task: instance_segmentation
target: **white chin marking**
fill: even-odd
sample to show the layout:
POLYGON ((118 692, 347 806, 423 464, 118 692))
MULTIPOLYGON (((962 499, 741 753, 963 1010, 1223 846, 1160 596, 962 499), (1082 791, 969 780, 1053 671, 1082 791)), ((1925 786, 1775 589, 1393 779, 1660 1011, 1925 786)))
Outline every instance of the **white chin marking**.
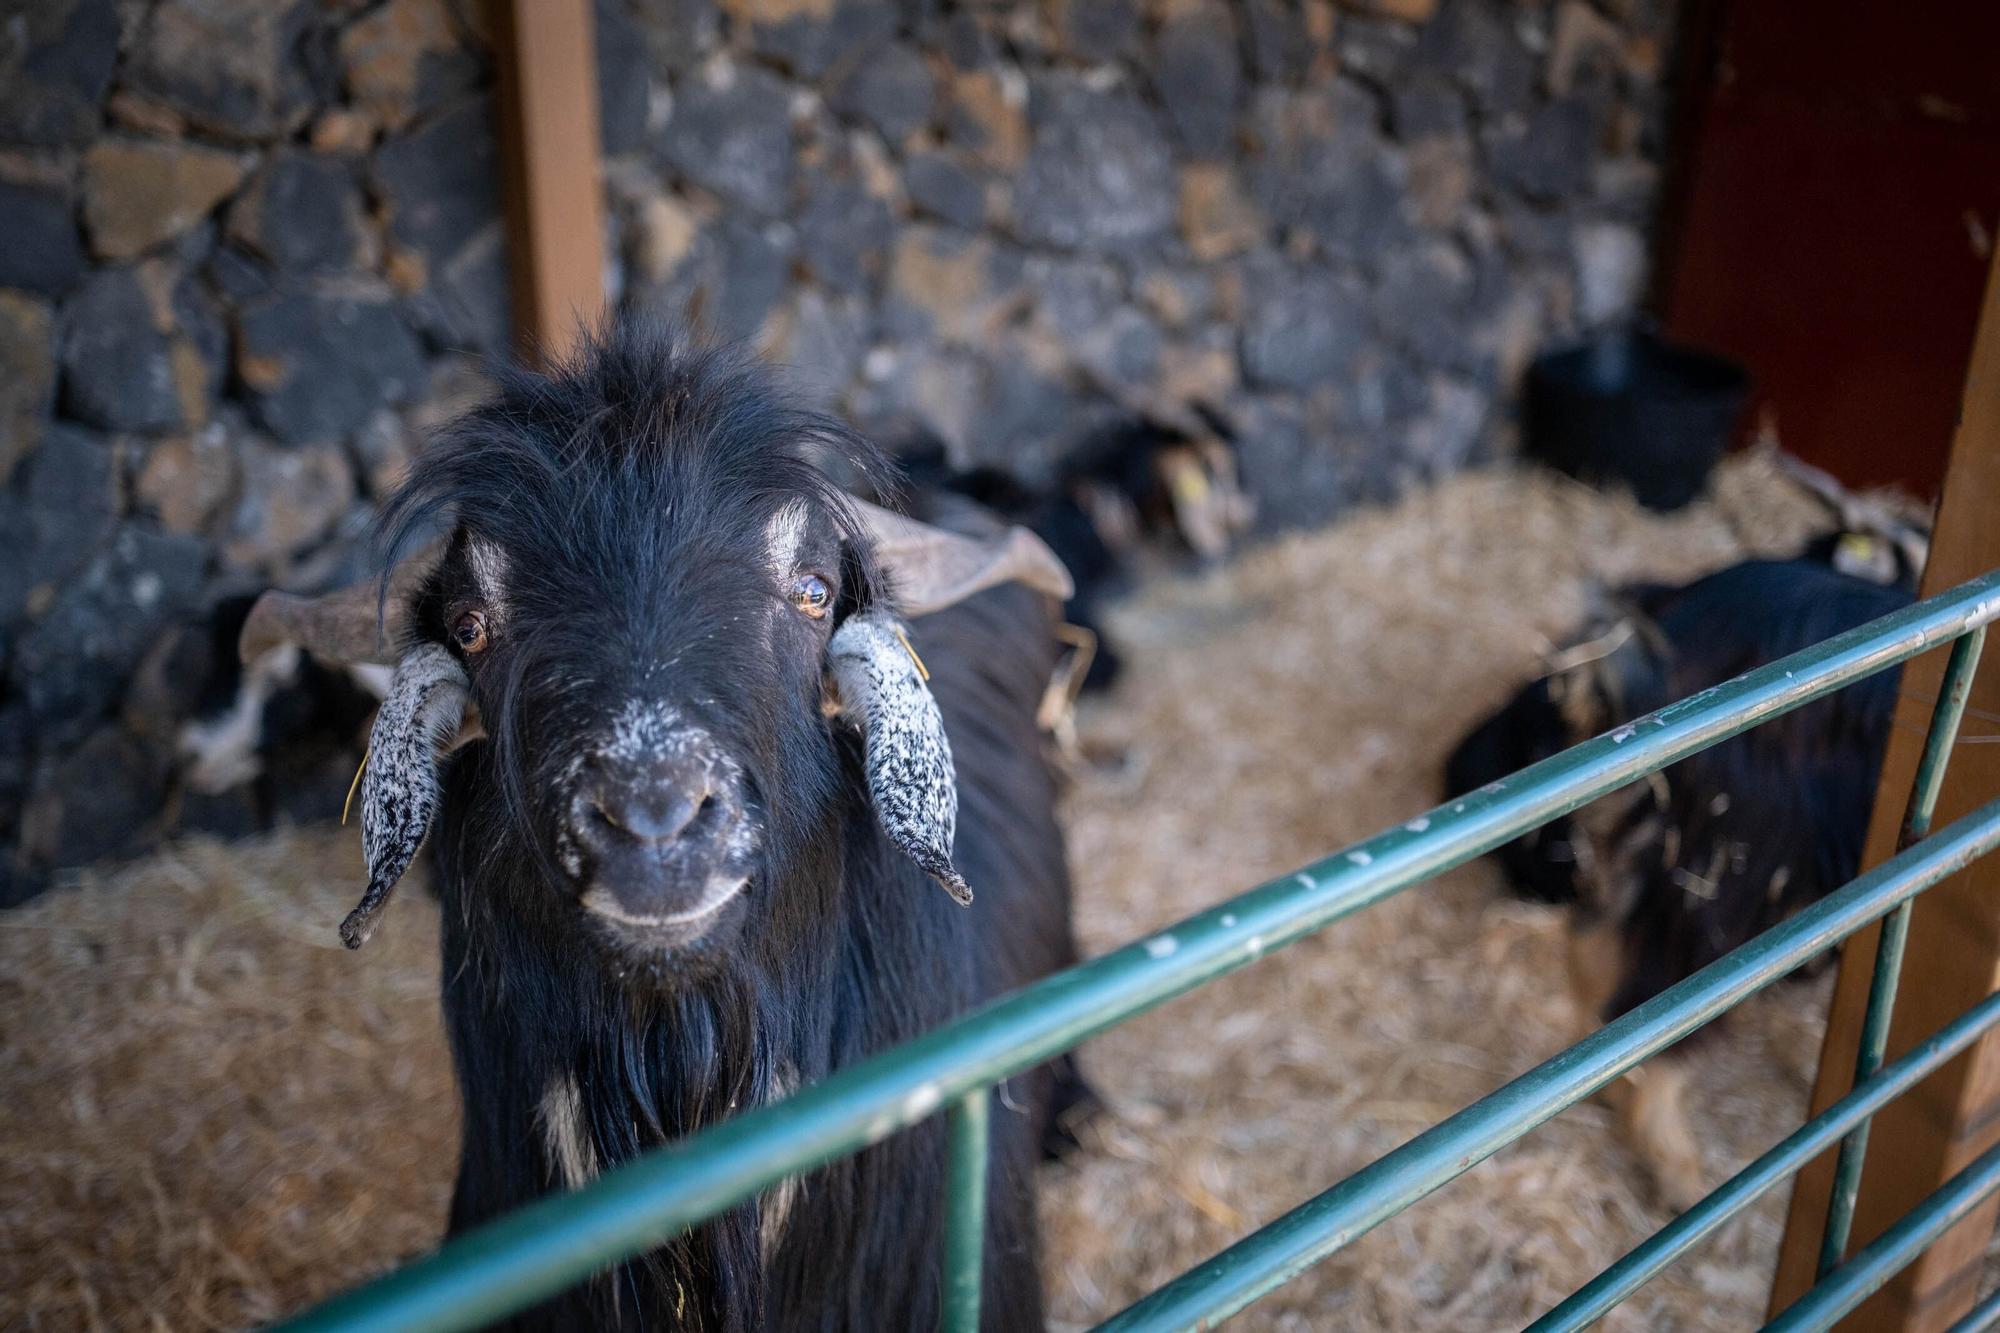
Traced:
POLYGON ((659 915, 632 914, 619 905, 613 896, 601 889, 590 889, 581 899, 582 906, 593 913, 620 924, 642 928, 676 928, 693 924, 713 916, 747 888, 748 878, 743 876, 717 876, 709 878, 699 902, 682 912, 659 915))
MULTIPOLYGON (((800 1176, 790 1176, 759 1195, 761 1253, 766 1263, 771 1260, 784 1236, 790 1213, 801 1191, 800 1176)), ((770 1101, 779 1101, 791 1095, 801 1084, 800 1072, 791 1060, 779 1057, 771 1080, 770 1101)))

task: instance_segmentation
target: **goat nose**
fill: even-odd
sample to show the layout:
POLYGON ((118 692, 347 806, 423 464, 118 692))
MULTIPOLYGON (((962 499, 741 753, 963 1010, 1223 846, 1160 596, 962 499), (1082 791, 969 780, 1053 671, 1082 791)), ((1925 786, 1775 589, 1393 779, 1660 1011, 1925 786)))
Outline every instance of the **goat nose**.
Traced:
POLYGON ((639 756, 600 753, 587 760, 576 806, 579 832, 589 844, 609 849, 618 846, 659 848, 688 838, 715 821, 712 815, 725 796, 711 751, 689 740, 662 753, 639 756))
POLYGON ((612 831, 642 843, 664 843, 676 839, 694 823, 713 798, 705 784, 697 790, 674 782, 621 784, 611 789, 600 789, 591 799, 593 814, 612 831))

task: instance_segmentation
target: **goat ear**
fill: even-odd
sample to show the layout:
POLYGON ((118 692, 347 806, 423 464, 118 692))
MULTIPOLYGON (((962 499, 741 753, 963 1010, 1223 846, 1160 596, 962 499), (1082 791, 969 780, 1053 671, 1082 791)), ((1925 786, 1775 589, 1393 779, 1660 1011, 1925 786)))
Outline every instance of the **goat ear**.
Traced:
POLYGON ((373 725, 362 788, 362 838, 370 878, 363 898, 340 926, 341 938, 350 949, 359 948, 368 938, 379 915, 425 839, 438 807, 440 792, 438 769, 440 747, 458 728, 467 708, 468 682, 462 668, 442 645, 425 642, 403 656, 373 725))
POLYGON ((1040 538, 1023 527, 1005 528, 986 538, 964 536, 858 500, 852 504, 868 532, 876 560, 892 574, 901 610, 914 618, 943 609, 982 591, 1015 580, 1066 602, 1074 593, 1073 581, 1060 560, 1040 538))
POLYGON ((886 836, 960 904, 969 906, 973 894, 951 861, 958 802, 952 756, 939 710, 901 624, 881 611, 863 611, 848 617, 832 635, 828 649, 829 671, 840 700, 840 714, 858 726, 864 735, 866 780, 877 819, 886 836))
POLYGON ((302 596, 274 590, 263 593, 254 604, 238 637, 239 658, 247 665, 281 644, 296 643, 325 663, 392 665, 407 624, 407 607, 416 588, 438 560, 442 545, 434 542, 397 562, 390 573, 386 604, 379 599, 380 587, 373 579, 315 596, 302 596))

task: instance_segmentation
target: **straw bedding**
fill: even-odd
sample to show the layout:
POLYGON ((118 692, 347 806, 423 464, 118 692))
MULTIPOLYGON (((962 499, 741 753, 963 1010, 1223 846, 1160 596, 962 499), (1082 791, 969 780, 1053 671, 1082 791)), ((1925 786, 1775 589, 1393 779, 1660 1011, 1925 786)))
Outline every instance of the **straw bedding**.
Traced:
MULTIPOLYGON (((95 873, 0 922, 0 1326, 57 1329, 231 1328, 266 1320, 421 1251, 437 1237, 453 1173, 456 1115, 436 1003, 435 923, 424 895, 405 892, 366 954, 342 951, 333 929, 363 878, 354 830, 309 829, 235 846, 186 843, 116 872, 95 873)), ((1102 951, 1434 804, 1442 758, 1465 728, 1509 693, 1580 612, 1592 581, 1690 577, 1751 553, 1790 549, 1820 516, 1762 456, 1726 465, 1711 499, 1667 519, 1552 477, 1498 471, 1460 477, 1326 533, 1279 542, 1206 577, 1154 580, 1114 613, 1128 677, 1079 719, 1088 751, 1122 756, 1079 774, 1067 806, 1085 949, 1102 951)), ((1111 1109, 1088 1129, 1086 1151, 1043 1175, 1047 1283, 1058 1328, 1097 1320, 1560 1048, 1580 1032, 1562 983, 1560 915, 1505 899, 1492 868, 1479 864, 1389 902, 1087 1045, 1083 1059, 1111 1109)), ((1239 1326, 1280 1329, 1486 1329, 1519 1325, 1663 1221, 1602 1108, 1575 1109, 1253 1308, 1239 1326)), ((1825 982, 1787 985, 1752 1002, 1698 1056, 1697 1128, 1717 1179, 1796 1123, 1817 1048, 1825 982)), ((1723 1330, 1755 1323, 1780 1225, 1775 1197, 1637 1297, 1611 1328, 1723 1330)))

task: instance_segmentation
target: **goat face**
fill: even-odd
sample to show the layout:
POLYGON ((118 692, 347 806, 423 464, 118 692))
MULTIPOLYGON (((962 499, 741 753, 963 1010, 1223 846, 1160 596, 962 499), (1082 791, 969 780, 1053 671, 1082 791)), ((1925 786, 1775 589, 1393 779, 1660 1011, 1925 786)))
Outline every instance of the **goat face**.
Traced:
POLYGON ((706 970, 750 932, 811 918, 799 895, 831 892, 827 877, 789 873, 804 863, 834 866, 850 810, 867 803, 883 836, 962 903, 971 895, 950 860, 957 798, 945 732, 898 608, 916 615, 1011 578, 1066 596, 1067 578, 1047 549, 1018 528, 985 542, 945 533, 849 499, 814 461, 830 457, 880 487, 887 467, 874 448, 828 419, 787 406, 748 366, 625 329, 553 375, 506 375, 497 400, 463 418, 425 451, 382 520, 394 550, 445 528, 443 551, 401 561, 382 586, 387 624, 361 614, 351 593, 310 601, 268 593, 244 630, 243 651, 292 640, 339 661, 365 658, 395 639, 397 670, 374 726, 361 804, 370 887, 341 932, 357 948, 427 834, 440 802, 439 755, 475 705, 487 738, 458 784, 474 841, 452 849, 459 862, 531 869, 543 901, 515 905, 607 949, 620 974, 664 979, 706 970))
MULTIPOLYGON (((883 605, 866 534, 822 480, 776 439, 756 465, 763 483, 744 488, 739 459, 678 441, 614 442, 559 471, 511 478, 504 496, 456 495, 457 533, 413 610, 419 635, 463 674, 493 740, 492 768, 510 807, 501 841, 522 840, 573 921, 625 962, 693 964, 726 948, 783 877, 771 872, 804 854, 846 784, 849 745, 823 710, 833 633, 883 605)), ((930 771, 948 825, 933 836, 949 847, 950 761, 942 750, 930 771)), ((495 462, 483 446, 468 455, 495 462)))

